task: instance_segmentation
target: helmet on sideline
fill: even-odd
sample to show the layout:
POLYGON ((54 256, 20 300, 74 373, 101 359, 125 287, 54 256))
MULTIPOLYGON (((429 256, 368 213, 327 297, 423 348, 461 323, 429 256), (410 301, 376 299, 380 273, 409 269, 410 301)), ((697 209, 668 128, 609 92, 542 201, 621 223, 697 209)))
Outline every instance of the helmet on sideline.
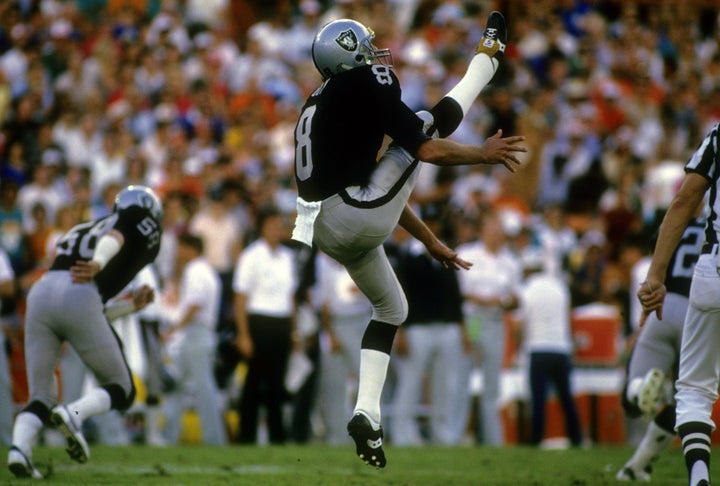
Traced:
POLYGON ((163 212, 162 205, 158 197, 153 190, 148 187, 139 185, 130 185, 119 192, 115 199, 113 208, 113 212, 118 213, 130 208, 138 207, 148 212, 155 221, 160 222, 162 218, 163 212))
POLYGON ((375 35, 373 31, 357 21, 349 19, 339 19, 326 24, 315 36, 312 46, 312 57, 315 65, 323 79, 327 79, 333 75, 365 65, 380 64, 392 67, 393 63, 392 55, 389 49, 378 49, 371 43, 375 35))

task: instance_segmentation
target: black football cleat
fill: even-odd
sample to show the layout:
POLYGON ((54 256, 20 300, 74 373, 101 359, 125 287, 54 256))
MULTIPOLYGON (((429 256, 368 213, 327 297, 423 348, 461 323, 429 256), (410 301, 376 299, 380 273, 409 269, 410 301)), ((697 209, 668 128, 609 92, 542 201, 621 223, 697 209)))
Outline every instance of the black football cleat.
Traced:
POLYGON ((356 452, 359 458, 369 465, 379 468, 385 467, 386 463, 383 447, 383 429, 379 424, 373 425, 371 420, 364 413, 358 412, 352 418, 347 426, 348 433, 353 439, 356 445, 356 452))
POLYGON ((476 49, 476 54, 480 53, 484 53, 490 57, 500 61, 505 51, 507 40, 507 29, 504 17, 499 11, 492 11, 488 17, 483 36, 476 49))

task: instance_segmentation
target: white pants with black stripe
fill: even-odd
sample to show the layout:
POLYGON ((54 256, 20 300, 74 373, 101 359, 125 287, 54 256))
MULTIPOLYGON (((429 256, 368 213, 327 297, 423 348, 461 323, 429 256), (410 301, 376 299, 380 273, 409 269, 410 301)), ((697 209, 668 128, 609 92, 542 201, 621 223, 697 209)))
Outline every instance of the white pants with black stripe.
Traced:
POLYGON ((691 422, 702 422, 715 427, 711 417, 713 405, 719 396, 717 392, 720 376, 720 293, 720 277, 716 263, 716 256, 712 254, 702 254, 695 266, 690 293, 689 305, 682 336, 679 370, 679 375, 676 385, 677 391, 675 396, 677 404, 676 430, 681 425, 691 422))
POLYGON ((397 225, 402 211, 408 200, 418 175, 418 165, 406 151, 392 145, 384 154, 366 187, 347 187, 344 194, 337 194, 322 201, 320 212, 314 224, 314 241, 321 250, 345 266, 354 281, 373 304, 373 320, 399 325, 405 320, 407 313, 407 301, 382 246, 397 225))

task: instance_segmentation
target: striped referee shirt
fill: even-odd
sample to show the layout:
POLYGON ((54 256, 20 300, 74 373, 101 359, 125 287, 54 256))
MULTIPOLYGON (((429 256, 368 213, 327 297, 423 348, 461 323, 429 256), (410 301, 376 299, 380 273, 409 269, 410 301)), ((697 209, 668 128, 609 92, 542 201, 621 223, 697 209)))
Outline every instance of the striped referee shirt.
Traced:
POLYGON ((707 224, 705 228, 705 240, 708 245, 717 244, 719 240, 718 235, 720 232, 720 221, 717 220, 720 213, 720 202, 718 199, 718 192, 720 189, 720 153, 718 150, 718 140, 720 128, 720 124, 716 124, 707 134, 699 146, 686 164, 685 171, 687 173, 693 172, 705 177, 709 182, 709 214, 707 218, 707 224))

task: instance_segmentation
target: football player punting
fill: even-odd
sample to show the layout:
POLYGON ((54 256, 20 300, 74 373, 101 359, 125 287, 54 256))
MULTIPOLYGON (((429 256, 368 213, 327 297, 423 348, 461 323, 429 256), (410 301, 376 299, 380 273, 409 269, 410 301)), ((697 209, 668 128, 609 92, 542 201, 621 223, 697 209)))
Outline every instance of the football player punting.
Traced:
POLYGON ((49 270, 31 289, 28 295, 25 329, 25 354, 30 396, 29 403, 16 417, 8 460, 8 468, 17 477, 42 477, 33 464, 31 447, 44 423, 56 426, 65 436, 67 453, 77 462, 87 462, 89 449, 81 431, 82 423, 86 418, 112 410, 127 410, 135 398, 135 387, 118 339, 108 321, 143 308, 155 298, 150 287, 141 287, 132 299, 109 306, 103 305, 130 282, 137 272, 156 258, 160 245, 162 207, 158 197, 149 189, 142 186, 128 186, 117 195, 112 214, 104 218, 75 226, 58 242, 55 260, 49 270), (72 346, 95 376, 100 386, 72 403, 58 405, 54 371, 62 344, 66 341, 72 346))
POLYGON ((403 103, 398 79, 392 70, 392 57, 388 49, 377 49, 372 43, 374 32, 354 20, 342 19, 331 22, 320 30, 313 41, 312 58, 324 81, 306 101, 296 126, 295 174, 299 192, 298 213, 293 238, 309 245, 314 245, 345 266, 353 280, 373 304, 373 314, 362 338, 358 396, 348 430, 355 442, 357 455, 367 464, 383 468, 386 463, 382 443, 380 401, 395 333, 407 316, 407 301, 381 245, 398 223, 427 247, 432 256, 448 267, 468 269, 470 265, 439 240, 407 205, 418 171, 419 160, 439 165, 501 164, 514 172, 519 164, 517 153, 526 151, 520 136, 503 138, 500 131, 477 147, 441 139, 455 130, 477 96, 494 75, 505 47, 507 34, 503 15, 492 11, 482 39, 465 75, 451 91, 428 112, 414 113, 403 103), (386 134, 394 140, 378 162, 376 156, 386 134))

